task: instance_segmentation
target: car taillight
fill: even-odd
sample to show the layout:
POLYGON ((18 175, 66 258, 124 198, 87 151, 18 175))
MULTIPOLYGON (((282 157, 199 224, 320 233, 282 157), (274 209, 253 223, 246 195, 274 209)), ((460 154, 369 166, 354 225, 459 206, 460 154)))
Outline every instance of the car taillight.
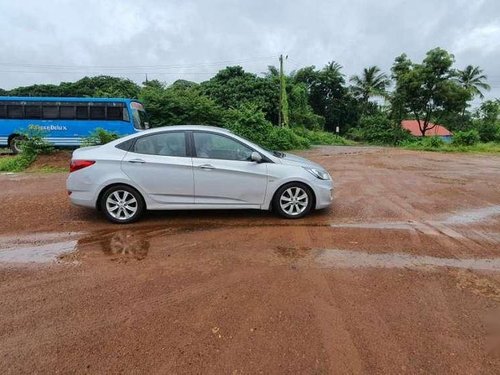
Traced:
POLYGON ((96 163, 94 162, 96 161, 91 160, 72 160, 70 164, 70 173, 90 166, 96 163))

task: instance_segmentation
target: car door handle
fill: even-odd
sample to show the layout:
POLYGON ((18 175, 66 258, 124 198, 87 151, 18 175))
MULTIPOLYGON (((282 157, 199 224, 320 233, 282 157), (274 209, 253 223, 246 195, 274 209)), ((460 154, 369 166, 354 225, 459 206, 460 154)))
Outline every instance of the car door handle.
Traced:
POLYGON ((130 163, 144 163, 146 162, 142 159, 132 159, 127 161, 130 163))
POLYGON ((211 170, 216 168, 213 165, 209 164, 201 164, 203 165, 199 165, 198 168, 206 170, 211 170))

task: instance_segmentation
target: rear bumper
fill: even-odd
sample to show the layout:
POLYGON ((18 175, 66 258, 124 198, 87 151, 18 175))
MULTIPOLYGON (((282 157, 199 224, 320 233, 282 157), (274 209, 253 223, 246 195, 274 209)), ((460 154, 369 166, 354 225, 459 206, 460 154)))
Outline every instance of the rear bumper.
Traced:
POLYGON ((93 195, 89 192, 75 191, 73 191, 69 190, 71 191, 71 195, 69 197, 72 204, 79 206, 91 208, 96 208, 96 203, 93 195))

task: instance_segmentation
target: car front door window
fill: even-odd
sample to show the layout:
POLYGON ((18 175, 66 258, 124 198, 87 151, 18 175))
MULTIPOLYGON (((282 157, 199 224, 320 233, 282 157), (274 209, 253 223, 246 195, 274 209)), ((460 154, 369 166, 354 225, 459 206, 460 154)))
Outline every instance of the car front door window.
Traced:
POLYGON ((201 158, 216 159, 242 161, 250 161, 251 159, 252 149, 235 140, 228 137, 211 133, 201 132, 195 132, 193 136, 195 145, 196 157, 201 158))

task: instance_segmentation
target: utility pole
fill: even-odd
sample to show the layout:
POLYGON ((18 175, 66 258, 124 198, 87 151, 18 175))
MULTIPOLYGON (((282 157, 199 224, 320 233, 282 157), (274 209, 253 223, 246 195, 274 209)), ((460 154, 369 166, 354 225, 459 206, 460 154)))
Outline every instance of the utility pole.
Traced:
MULTIPOLYGON (((283 57, 282 53, 279 57, 280 68, 279 71, 280 86, 279 105, 279 120, 278 122, 279 126, 288 126, 288 103, 286 89, 286 83, 284 74, 283 69, 283 57)), ((285 59, 289 58, 285 55, 285 59)))

